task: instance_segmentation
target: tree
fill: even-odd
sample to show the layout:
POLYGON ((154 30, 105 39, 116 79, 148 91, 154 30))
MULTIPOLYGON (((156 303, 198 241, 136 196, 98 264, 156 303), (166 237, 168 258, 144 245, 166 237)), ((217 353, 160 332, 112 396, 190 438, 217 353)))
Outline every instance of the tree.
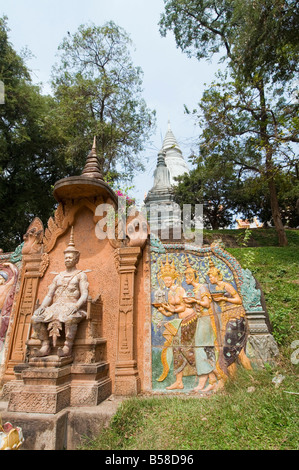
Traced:
POLYGON ((280 244, 285 244, 285 236, 281 211, 279 206, 278 187, 278 177, 284 174, 286 179, 288 173, 292 172, 298 163, 298 159, 290 144, 298 135, 298 121, 296 115, 298 111, 298 103, 290 101, 285 93, 287 89, 280 86, 260 87, 260 82, 248 86, 237 78, 229 81, 220 73, 219 81, 206 90, 199 105, 202 129, 201 143, 205 148, 205 152, 216 152, 222 160, 232 163, 242 178, 258 178, 257 181, 267 184, 272 218, 278 233, 280 244), (267 95, 267 104, 264 96, 267 95))
POLYGON ((60 158, 57 151, 61 143, 58 139, 52 116, 52 112, 55 105, 51 97, 42 95, 38 86, 32 85, 29 71, 22 57, 15 52, 8 39, 8 33, 7 18, 0 18, 0 79, 5 85, 5 103, 0 106, 0 222, 0 247, 7 251, 14 250, 20 242, 34 216, 39 216, 45 223, 53 210, 54 203, 51 193, 53 183, 63 176, 65 169, 64 163, 60 158))
POLYGON ((298 7, 297 2, 276 0, 270 2, 266 0, 236 0, 232 1, 220 0, 165 0, 165 14, 161 17, 160 30, 164 36, 169 29, 174 32, 177 45, 190 56, 195 55, 198 59, 210 58, 215 54, 223 54, 222 60, 227 60, 230 77, 207 90, 201 104, 201 109, 206 120, 205 129, 202 136, 207 146, 218 147, 218 152, 226 147, 224 154, 228 155, 228 148, 238 148, 240 169, 257 172, 264 175, 269 190, 272 216, 278 235, 280 245, 287 245, 287 240, 279 207, 275 177, 282 164, 280 159, 289 143, 298 141, 298 98, 294 94, 293 81, 298 71, 298 48, 294 28, 295 22, 298 17, 298 7), (270 40, 263 31, 271 31, 270 40), (266 44, 266 54, 262 44, 266 44))
POLYGON ((192 208, 191 215, 193 219, 195 204, 203 204, 203 220, 205 228, 211 228, 215 230, 229 226, 233 221, 233 211, 235 205, 232 199, 233 194, 236 183, 236 176, 231 165, 224 164, 217 159, 217 154, 207 160, 202 157, 201 161, 197 161, 197 165, 196 169, 190 171, 190 174, 185 174, 177 178, 178 184, 174 188, 175 200, 183 209, 183 204, 190 204, 192 208))
POLYGON ((86 155, 86 151, 95 136, 97 137, 97 147, 101 168, 103 175, 109 174, 109 180, 120 178, 124 179, 132 177, 136 170, 143 168, 140 155, 153 129, 155 121, 155 113, 148 109, 142 97, 142 72, 140 68, 134 66, 130 56, 129 49, 131 42, 124 30, 111 21, 101 26, 87 25, 81 25, 73 35, 69 33, 60 46, 61 56, 60 64, 53 69, 53 90, 58 106, 58 117, 62 131, 66 137, 67 143, 65 150, 67 160, 73 163, 73 172, 83 166, 86 155))
MULTIPOLYGON (((240 182, 239 186, 234 195, 236 207, 240 213, 244 214, 244 218, 251 219, 255 216, 267 227, 271 219, 270 197, 267 183, 262 176, 247 177, 246 180, 240 182)), ((291 228, 299 228, 299 214, 296 209, 296 204, 298 199, 299 189, 299 181, 297 175, 292 172, 289 174, 282 173, 276 175, 276 186, 283 224, 291 228)))
POLYGON ((239 68, 246 77, 250 77, 251 73, 256 72, 265 77, 270 77, 273 82, 288 81, 298 73, 299 59, 299 46, 297 30, 299 19, 299 3, 293 0, 255 0, 251 1, 234 1, 234 18, 238 25, 238 29, 235 29, 236 37, 234 41, 234 56, 239 68))

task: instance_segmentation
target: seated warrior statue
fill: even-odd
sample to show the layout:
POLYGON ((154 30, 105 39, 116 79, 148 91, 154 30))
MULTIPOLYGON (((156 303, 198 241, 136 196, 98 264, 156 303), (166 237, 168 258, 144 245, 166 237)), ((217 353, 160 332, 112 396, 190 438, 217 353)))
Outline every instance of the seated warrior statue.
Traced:
POLYGON ((79 251, 75 249, 72 226, 70 241, 68 246, 64 252, 66 270, 58 274, 54 279, 48 290, 47 294, 39 308, 36 309, 31 320, 35 334, 42 343, 40 349, 34 352, 34 355, 39 357, 48 356, 51 351, 50 339, 52 336, 54 348, 56 345, 56 340, 59 335, 64 323, 65 329, 65 342, 63 347, 59 348, 57 354, 61 357, 71 356, 73 344, 77 330, 78 324, 83 318, 86 318, 86 311, 81 309, 87 301, 88 297, 88 283, 86 274, 82 271, 76 268, 80 255, 79 251))

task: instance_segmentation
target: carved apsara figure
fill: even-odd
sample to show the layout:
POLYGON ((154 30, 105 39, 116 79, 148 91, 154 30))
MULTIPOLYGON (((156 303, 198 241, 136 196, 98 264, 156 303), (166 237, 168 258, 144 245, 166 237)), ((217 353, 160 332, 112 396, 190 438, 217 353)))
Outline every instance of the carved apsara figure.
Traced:
POLYGON ((251 369, 250 361, 245 353, 245 349, 247 337, 247 327, 245 310, 242 304, 242 299, 234 287, 230 283, 223 281, 223 277, 219 269, 212 265, 207 273, 211 284, 215 285, 215 291, 212 295, 214 300, 218 303, 221 313, 221 332, 223 348, 222 352, 226 366, 231 374, 233 374, 236 366, 236 360, 239 359, 244 368, 251 369))
POLYGON ((193 391, 206 392, 221 389, 229 376, 233 376, 236 370, 236 365, 238 361, 247 369, 251 369, 251 363, 245 352, 248 328, 245 310, 241 296, 233 284, 223 279, 222 271, 214 266, 210 256, 208 272, 203 265, 203 277, 207 276, 207 283, 199 282, 199 274, 195 266, 191 265, 187 255, 185 255, 185 270, 183 270, 181 261, 178 257, 178 268, 175 264, 175 259, 170 263, 166 253, 166 262, 162 262, 157 273, 160 289, 155 291, 153 305, 169 320, 163 323, 164 327, 163 336, 166 340, 163 345, 161 355, 161 362, 163 366, 163 372, 157 380, 162 383, 168 376, 172 362, 175 380, 170 386, 164 387, 168 390, 182 390, 193 383, 189 380, 183 381, 183 377, 197 377, 198 383, 194 386, 193 391))
POLYGON ((199 378, 198 384, 194 390, 199 391, 203 390, 208 391, 214 389, 217 384, 217 379, 214 371, 216 366, 216 360, 215 347, 217 335, 211 305, 211 295, 208 289, 205 285, 198 282, 196 271, 192 268, 187 259, 186 260, 188 266, 185 272, 185 279, 187 284, 193 286, 194 297, 190 297, 184 298, 185 303, 194 306, 195 320, 195 329, 193 339, 196 367, 196 373, 199 378), (208 379, 209 385, 205 388, 208 379))
POLYGON ((69 245, 64 252, 66 270, 57 275, 49 287, 47 294, 39 308, 36 309, 31 320, 35 334, 42 341, 41 348, 34 353, 35 356, 48 356, 51 352, 51 336, 53 340, 53 346, 56 346, 56 340, 59 335, 64 324, 65 330, 65 339, 64 346, 58 349, 57 354, 61 357, 71 356, 73 344, 75 338, 79 322, 86 317, 86 312, 83 308, 87 301, 88 297, 88 283, 86 273, 76 268, 80 255, 79 251, 75 248, 72 227, 69 245))
POLYGON ((167 297, 168 301, 158 306, 158 310, 165 316, 170 317, 177 313, 179 318, 175 318, 164 324, 165 328, 163 335, 166 340, 162 351, 161 358, 163 368, 163 372, 157 381, 163 381, 167 377, 170 366, 168 358, 168 350, 170 347, 173 354, 174 372, 176 379, 174 383, 167 388, 168 390, 179 389, 183 389, 184 385, 182 380, 185 367, 189 364, 195 364, 194 353, 190 355, 190 351, 178 347, 177 343, 180 343, 180 329, 182 320, 193 314, 193 309, 189 307, 182 301, 186 294, 185 289, 176 282, 179 277, 179 275, 175 267, 174 263, 170 264, 167 257, 165 264, 162 264, 159 275, 167 289, 167 297))

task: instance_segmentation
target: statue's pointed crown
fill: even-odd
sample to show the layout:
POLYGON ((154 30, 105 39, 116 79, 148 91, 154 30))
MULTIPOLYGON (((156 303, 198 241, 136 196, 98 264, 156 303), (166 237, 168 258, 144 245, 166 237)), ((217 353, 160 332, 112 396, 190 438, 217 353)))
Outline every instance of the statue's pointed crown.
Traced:
POLYGON ((71 231, 69 243, 67 247, 64 251, 64 253, 72 252, 76 253, 80 253, 79 252, 75 247, 74 240, 74 230, 72 225, 71 230, 71 231))
POLYGON ((163 265, 163 263, 161 263, 160 273, 160 277, 171 277, 174 279, 179 276, 177 271, 173 260, 171 264, 169 263, 168 258, 168 253, 166 256, 166 261, 163 265))

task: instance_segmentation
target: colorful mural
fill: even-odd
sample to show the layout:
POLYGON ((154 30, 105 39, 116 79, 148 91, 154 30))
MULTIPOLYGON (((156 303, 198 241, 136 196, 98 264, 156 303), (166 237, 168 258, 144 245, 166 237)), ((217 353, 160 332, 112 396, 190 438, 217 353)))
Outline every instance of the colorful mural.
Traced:
POLYGON ((18 270, 15 265, 9 262, 0 262, 0 364, 2 364, 3 358, 4 345, 9 323, 14 297, 18 275, 18 270))
POLYGON ((237 359, 246 369, 251 369, 251 363, 245 352, 248 329, 246 315, 241 292, 241 288, 244 282, 242 269, 235 259, 217 245, 207 248, 188 249, 188 245, 161 245, 155 240, 152 244, 151 259, 152 345, 152 390, 169 391, 209 391, 221 388, 229 376, 234 375, 237 359))

